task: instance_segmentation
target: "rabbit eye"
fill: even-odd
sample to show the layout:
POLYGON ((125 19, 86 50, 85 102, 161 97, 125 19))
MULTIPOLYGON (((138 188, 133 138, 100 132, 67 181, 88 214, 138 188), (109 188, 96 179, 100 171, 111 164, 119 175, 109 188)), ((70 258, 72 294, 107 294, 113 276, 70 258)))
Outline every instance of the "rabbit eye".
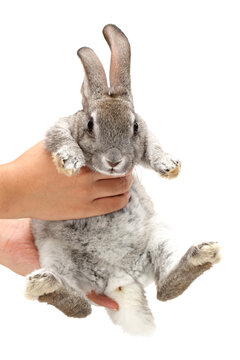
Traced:
POLYGON ((92 133, 94 125, 93 120, 93 118, 91 117, 88 123, 88 130, 91 134, 92 133))
POLYGON ((134 135, 136 135, 138 131, 138 124, 136 120, 135 119, 133 127, 134 129, 134 135))

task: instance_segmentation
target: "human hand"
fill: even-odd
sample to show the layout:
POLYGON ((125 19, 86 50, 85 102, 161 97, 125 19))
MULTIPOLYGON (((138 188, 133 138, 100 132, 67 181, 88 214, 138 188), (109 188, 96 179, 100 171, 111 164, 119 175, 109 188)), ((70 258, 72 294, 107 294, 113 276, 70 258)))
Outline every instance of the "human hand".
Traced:
MULTIPOLYGON (((79 173, 71 177, 66 176, 58 173, 52 160, 51 155, 44 147, 42 141, 27 151, 18 158, 10 163, 1 166, 2 176, 5 181, 5 186, 3 197, 5 200, 1 205, 1 195, 0 198, 0 218, 35 218, 47 220, 62 220, 91 217, 108 213, 118 210, 126 206, 129 200, 129 190, 133 181, 131 173, 119 178, 115 178, 107 175, 103 175, 92 171, 86 167, 81 168, 79 173)), ((1 184, 1 175, 0 177, 0 186, 1 184)))
MULTIPOLYGON (((36 249, 30 225, 30 219, 16 220, 10 220, 0 220, 0 264, 7 267, 17 274, 25 276, 40 267, 37 249, 36 249)), ((93 291, 87 295, 89 299, 99 305, 112 309, 118 310, 118 304, 113 300, 104 295, 97 294, 93 291)))

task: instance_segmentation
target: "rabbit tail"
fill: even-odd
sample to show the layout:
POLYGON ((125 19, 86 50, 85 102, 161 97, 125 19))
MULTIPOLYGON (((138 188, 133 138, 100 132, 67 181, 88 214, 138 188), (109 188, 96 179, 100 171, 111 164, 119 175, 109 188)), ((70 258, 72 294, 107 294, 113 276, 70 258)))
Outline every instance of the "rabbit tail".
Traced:
POLYGON ((121 326, 124 331, 130 334, 135 335, 151 335, 155 329, 154 319, 148 304, 142 285, 129 276, 124 274, 124 277, 111 278, 105 291, 105 294, 117 302, 119 306, 119 311, 107 309, 108 314, 113 322, 114 323, 121 326))

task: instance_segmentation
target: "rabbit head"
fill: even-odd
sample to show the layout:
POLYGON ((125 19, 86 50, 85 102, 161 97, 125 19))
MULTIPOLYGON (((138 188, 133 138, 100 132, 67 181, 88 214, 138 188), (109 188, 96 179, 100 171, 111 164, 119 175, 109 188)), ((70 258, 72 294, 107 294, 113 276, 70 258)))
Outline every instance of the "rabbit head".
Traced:
POLYGON ((107 81, 104 69, 100 61, 92 49, 85 47, 79 49, 78 54, 84 67, 85 75, 81 91, 82 97, 83 110, 85 114, 85 121, 83 135, 80 141, 80 145, 85 155, 87 166, 101 173, 115 175, 122 175, 128 172, 133 166, 139 162, 143 155, 145 138, 145 125, 142 119, 135 113, 132 99, 130 79, 130 60, 131 52, 129 43, 127 38, 117 26, 113 25, 106 25, 103 30, 104 36, 111 50, 110 79, 110 87, 108 87, 107 81))

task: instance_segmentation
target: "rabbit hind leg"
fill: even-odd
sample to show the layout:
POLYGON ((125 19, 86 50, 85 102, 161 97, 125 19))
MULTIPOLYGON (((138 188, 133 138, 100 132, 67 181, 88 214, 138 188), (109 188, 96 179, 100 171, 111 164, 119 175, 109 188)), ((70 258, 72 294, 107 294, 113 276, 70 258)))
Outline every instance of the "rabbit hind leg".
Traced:
POLYGON ((45 302, 56 307, 59 310, 69 317, 79 318, 83 318, 87 316, 91 313, 91 307, 90 303, 83 294, 77 293, 73 290, 69 291, 69 290, 65 288, 61 288, 51 293, 43 295, 38 298, 39 302, 45 302))
POLYGON ((220 247, 217 243, 212 242, 208 243, 203 243, 197 246, 192 246, 186 253, 172 270, 164 277, 157 283, 157 298, 162 301, 170 300, 182 294, 196 278, 200 276, 204 272, 220 261, 220 247))
POLYGON ((66 315, 70 317, 74 317, 81 318, 85 317, 91 313, 91 307, 90 303, 81 291, 77 292, 64 284, 66 282, 61 280, 60 276, 56 275, 54 272, 43 269, 39 269, 30 274, 26 278, 25 297, 31 300, 37 299, 41 302, 45 302, 49 304, 54 306, 61 311, 66 315))

